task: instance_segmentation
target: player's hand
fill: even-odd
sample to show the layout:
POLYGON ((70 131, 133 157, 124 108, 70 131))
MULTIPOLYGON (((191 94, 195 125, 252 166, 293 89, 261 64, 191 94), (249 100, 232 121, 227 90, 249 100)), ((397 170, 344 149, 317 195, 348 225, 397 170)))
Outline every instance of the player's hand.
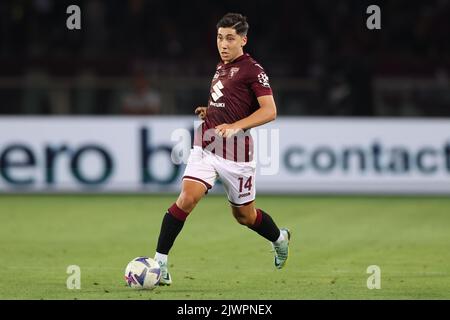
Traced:
POLYGON ((207 107, 197 107, 195 110, 195 114, 197 114, 201 120, 204 120, 206 116, 207 112, 207 107))
POLYGON ((242 128, 239 127, 234 124, 222 124, 215 127, 215 133, 222 137, 228 138, 231 137, 241 131, 242 131, 242 128))

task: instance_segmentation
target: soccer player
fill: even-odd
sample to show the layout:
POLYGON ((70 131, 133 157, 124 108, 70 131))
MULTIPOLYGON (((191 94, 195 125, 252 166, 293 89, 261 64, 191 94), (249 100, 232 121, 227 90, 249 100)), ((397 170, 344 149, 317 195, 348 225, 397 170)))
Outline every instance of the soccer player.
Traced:
POLYGON ((169 285, 173 282, 168 269, 168 254, 189 215, 203 196, 212 188, 217 178, 221 179, 230 202, 232 214, 239 223, 246 226, 271 242, 275 253, 274 266, 280 270, 285 265, 289 252, 290 233, 288 229, 279 229, 269 214, 255 207, 255 177, 256 165, 253 159, 253 147, 250 129, 274 120, 277 113, 268 77, 262 67, 248 54, 244 53, 243 49, 247 42, 247 33, 249 26, 245 16, 235 13, 228 13, 217 23, 217 46, 221 60, 218 64, 211 85, 208 107, 197 107, 195 112, 203 122, 200 128, 200 133, 196 135, 183 178, 181 192, 177 200, 168 210, 163 219, 154 259, 161 265, 161 276, 160 285, 169 285))

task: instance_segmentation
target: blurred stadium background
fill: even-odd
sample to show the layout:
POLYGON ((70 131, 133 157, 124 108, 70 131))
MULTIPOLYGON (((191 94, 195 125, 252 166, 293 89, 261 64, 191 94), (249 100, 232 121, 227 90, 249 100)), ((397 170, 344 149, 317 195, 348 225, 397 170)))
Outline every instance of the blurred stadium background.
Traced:
MULTIPOLYGON (((22 260, 17 253, 38 256, 37 273, 41 276, 29 292, 8 281, 8 270, 0 271, 1 298, 73 298, 64 288, 65 274, 48 268, 49 264, 63 268, 72 261, 90 266, 87 298, 108 298, 95 282, 105 284, 105 292, 113 291, 122 266, 135 255, 150 254, 163 212, 179 189, 183 166, 171 163, 170 152, 175 143, 170 136, 175 129, 192 130, 194 107, 207 104, 210 83, 218 59, 215 41, 215 23, 227 12, 240 12, 248 17, 250 27, 247 51, 266 68, 274 93, 280 118, 264 128, 280 129, 279 174, 270 176, 259 175, 257 181, 261 202, 278 214, 283 224, 293 224, 303 230, 301 248, 303 256, 278 280, 298 279, 282 298, 372 298, 365 287, 365 268, 372 263, 384 263, 393 285, 375 298, 448 298, 449 262, 450 181, 450 0, 411 1, 325 1, 173 1, 111 0, 107 1, 1 0, 0 5, 0 202, 2 265, 18 266, 22 260), (81 6, 82 30, 66 29, 66 8, 73 3, 81 6), (367 7, 373 3, 381 7, 381 30, 366 29, 367 7), (116 274, 112 278, 96 272, 96 254, 104 255, 116 274), (128 197, 104 196, 93 197, 52 195, 58 193, 126 192, 128 197), (78 216, 109 227, 101 231, 87 223, 68 226, 78 216), (132 193, 157 194, 147 199, 134 198, 132 193), (352 197, 363 193, 390 197, 370 198, 352 197), (431 196, 395 198, 391 195, 419 195, 431 196), (27 192, 48 194, 41 197, 23 195, 27 192), (121 253, 110 257, 111 244, 121 253), (132 216, 145 221, 142 225, 128 219, 132 216), (344 193, 350 196, 342 199, 329 197, 344 193), (326 194, 326 197, 308 197, 304 194, 326 194), (75 229, 83 239, 76 243, 75 229), (361 253, 371 247, 373 255, 361 253), (376 229, 377 222, 386 229, 376 229), (132 254, 126 249, 135 245, 132 254)), ((177 275, 180 284, 199 289, 188 296, 183 291, 160 291, 158 298, 275 298, 264 285, 254 290, 261 270, 257 269, 250 278, 239 278, 245 290, 223 284, 223 297, 213 288, 215 272, 209 281, 194 285, 190 278, 201 279, 200 261, 182 253, 191 251, 185 244, 198 245, 188 229, 174 262, 181 267, 188 260, 192 267, 177 275)), ((215 230, 207 211, 224 208, 223 197, 214 198, 199 208, 199 225, 215 230)), ((232 246, 228 254, 245 256, 249 253, 232 246)), ((228 237, 217 229, 213 241, 228 237)), ((118 292, 115 298, 130 298, 128 291, 118 292)), ((262 263, 257 255, 246 267, 262 263)), ((213 270, 221 276, 229 271, 224 267, 213 270)))
POLYGON ((447 0, 435 0, 423 2, 393 1, 333 1, 262 1, 258 2, 226 1, 206 1, 172 2, 135 0, 89 1, 57 1, 47 0, 13 1, 5 0, 0 3, 0 71, 1 114, 42 115, 109 115, 125 113, 123 96, 130 90, 139 89, 156 91, 154 112, 160 114, 191 114, 193 105, 204 103, 207 98, 210 80, 217 61, 215 42, 215 24, 222 15, 232 9, 246 13, 251 24, 250 39, 247 50, 264 65, 271 77, 281 115, 322 116, 392 116, 439 117, 450 116, 449 69, 449 5, 447 0), (65 27, 67 5, 77 3, 82 7, 82 30, 69 32, 65 27), (382 9, 382 31, 371 31, 366 28, 366 8, 371 4, 378 4, 382 9))

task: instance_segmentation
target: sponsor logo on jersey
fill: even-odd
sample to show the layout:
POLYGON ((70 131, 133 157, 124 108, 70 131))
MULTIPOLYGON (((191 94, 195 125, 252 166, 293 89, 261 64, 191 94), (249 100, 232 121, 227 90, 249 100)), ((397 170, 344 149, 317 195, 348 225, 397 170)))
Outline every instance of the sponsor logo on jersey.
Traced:
POLYGON ((224 87, 221 81, 219 80, 212 88, 214 92, 211 93, 212 98, 215 102, 216 101, 221 97, 223 96, 221 89, 225 88, 224 87))
POLYGON ((220 103, 212 102, 212 101, 208 104, 211 106, 222 108, 226 107, 225 106, 225 103, 220 103))

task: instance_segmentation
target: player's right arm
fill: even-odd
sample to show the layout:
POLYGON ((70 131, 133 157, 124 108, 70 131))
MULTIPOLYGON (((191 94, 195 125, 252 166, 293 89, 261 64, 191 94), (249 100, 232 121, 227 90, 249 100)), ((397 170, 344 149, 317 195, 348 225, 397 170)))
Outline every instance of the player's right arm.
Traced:
POLYGON ((195 114, 197 114, 201 120, 204 120, 206 116, 207 112, 207 107, 197 107, 195 110, 195 114))

